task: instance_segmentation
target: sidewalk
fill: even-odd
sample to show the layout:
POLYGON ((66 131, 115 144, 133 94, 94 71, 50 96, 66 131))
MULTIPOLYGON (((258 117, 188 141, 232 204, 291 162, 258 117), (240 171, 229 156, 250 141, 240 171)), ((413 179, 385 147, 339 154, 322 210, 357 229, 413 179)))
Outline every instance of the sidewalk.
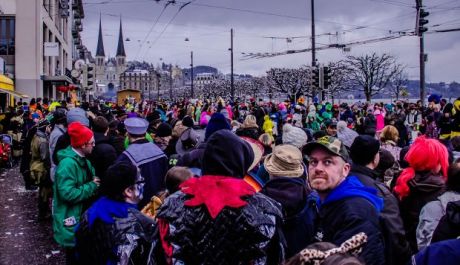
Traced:
POLYGON ((0 181, 0 265, 15 264, 35 265, 56 264, 65 264, 65 256, 63 251, 55 242, 52 237, 52 233, 51 220, 37 222, 37 191, 25 191, 22 176, 20 175, 18 167, 11 169, 1 170, 0 181))

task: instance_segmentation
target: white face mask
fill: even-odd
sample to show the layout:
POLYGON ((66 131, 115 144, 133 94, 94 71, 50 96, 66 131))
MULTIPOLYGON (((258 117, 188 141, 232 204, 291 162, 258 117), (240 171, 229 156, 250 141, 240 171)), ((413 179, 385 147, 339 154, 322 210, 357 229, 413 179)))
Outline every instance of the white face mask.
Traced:
POLYGON ((143 199, 144 183, 139 183, 141 184, 135 184, 134 189, 135 195, 136 197, 139 201, 143 199))
POLYGON ((137 178, 136 182, 134 186, 134 194, 137 200, 140 201, 143 199, 143 195, 145 182, 144 178, 139 174, 137 178))

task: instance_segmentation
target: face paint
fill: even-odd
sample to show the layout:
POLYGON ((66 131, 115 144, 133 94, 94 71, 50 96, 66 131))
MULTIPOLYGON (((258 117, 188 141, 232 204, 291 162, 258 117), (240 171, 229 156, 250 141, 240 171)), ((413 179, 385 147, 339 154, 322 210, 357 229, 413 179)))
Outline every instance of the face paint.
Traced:
POLYGON ((137 180, 134 186, 134 190, 135 194, 136 197, 139 201, 143 199, 143 195, 145 182, 144 178, 139 174, 137 178, 137 180))

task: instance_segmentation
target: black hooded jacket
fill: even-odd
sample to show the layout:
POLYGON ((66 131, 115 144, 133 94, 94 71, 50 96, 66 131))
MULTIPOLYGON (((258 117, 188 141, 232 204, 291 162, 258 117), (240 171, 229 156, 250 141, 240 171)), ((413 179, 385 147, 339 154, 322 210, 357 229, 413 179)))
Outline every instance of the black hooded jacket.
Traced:
POLYGON ((411 256, 411 251, 405 235, 403 222, 401 216, 397 199, 385 185, 377 180, 378 176, 377 172, 367 167, 354 163, 348 176, 356 176, 362 184, 368 187, 375 188, 379 197, 383 198, 384 202, 384 207, 380 214, 380 221, 382 233, 385 241, 385 248, 386 264, 407 264, 411 256))
POLYGON ((281 204, 283 208, 283 212, 284 222, 282 228, 286 241, 286 258, 289 258, 298 253, 314 241, 315 227, 314 228, 317 211, 316 208, 316 198, 309 195, 311 191, 308 188, 304 179, 300 178, 277 177, 268 181, 264 186, 262 190, 262 193, 275 200, 281 204))
POLYGON ((95 142, 95 146, 91 154, 88 158, 95 169, 96 174, 102 181, 105 177, 105 173, 109 166, 111 166, 117 158, 117 153, 114 147, 111 145, 110 138, 102 133, 95 132, 94 135, 95 142))
POLYGON ((431 243, 458 238, 460 235, 460 201, 456 201, 454 202, 448 202, 446 209, 446 214, 441 219, 433 234, 432 238, 431 243))
POLYGON ((409 195, 403 198, 400 202, 400 210, 406 232, 406 235, 413 252, 419 250, 416 242, 416 230, 419 223, 419 218, 421 210, 427 203, 436 200, 445 190, 444 182, 441 175, 434 175, 430 172, 416 172, 414 178, 409 181, 408 184, 410 191, 409 195))
MULTIPOLYGON (((281 206, 275 201, 260 193, 238 197, 246 202, 246 206, 234 207, 226 205, 213 217, 206 206, 214 201, 206 201, 207 196, 197 196, 184 193, 187 189, 171 194, 160 209, 157 216, 159 225, 163 249, 167 257, 175 259, 177 263, 190 264, 219 264, 223 265, 242 264, 279 264, 284 258, 284 243, 281 228, 282 219, 281 206), (185 205, 193 199, 199 198, 207 202, 194 206, 185 205), (170 249, 163 247, 170 244, 175 247, 170 249)), ((196 179, 190 179, 181 185, 187 185, 192 181, 198 183, 197 187, 207 187, 211 178, 239 179, 236 181, 220 182, 221 197, 235 199, 238 194, 238 188, 234 186, 236 182, 244 186, 249 185, 242 180, 250 166, 254 157, 253 152, 249 144, 240 139, 229 130, 220 130, 209 137, 203 157, 203 177, 196 179)), ((209 192, 207 188, 198 192, 209 192)))
POLYGON ((249 144, 244 141, 240 144, 234 144, 238 141, 243 141, 229 130, 219 130, 210 137, 207 142, 202 161, 202 169, 203 175, 231 176, 242 179, 246 174, 254 159, 254 154, 249 144))

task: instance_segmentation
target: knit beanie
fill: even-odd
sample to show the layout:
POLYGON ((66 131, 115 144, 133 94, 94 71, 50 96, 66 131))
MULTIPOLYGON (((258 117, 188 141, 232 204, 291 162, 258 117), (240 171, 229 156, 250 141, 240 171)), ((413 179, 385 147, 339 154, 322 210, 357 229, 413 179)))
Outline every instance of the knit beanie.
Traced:
POLYGON ((171 136, 172 134, 172 129, 170 125, 166 123, 162 123, 157 127, 156 132, 156 136, 160 137, 164 137, 171 136))
POLYGON ((130 162, 126 161, 122 161, 114 164, 107 169, 106 174, 101 181, 101 187, 102 193, 106 195, 111 198, 116 198, 123 194, 124 190, 129 187, 135 184, 138 173, 137 167, 130 162))
POLYGON ((380 146, 380 142, 372 136, 366 135, 361 135, 356 137, 352 144, 350 148, 350 155, 354 163, 364 166, 370 163, 374 159, 375 155, 379 152, 380 146))
POLYGON ((89 127, 89 120, 87 117, 85 110, 84 110, 81 108, 71 108, 67 113, 67 124, 70 124, 74 122, 79 122, 85 126, 89 127))
POLYGON ((88 128, 79 122, 72 122, 68 127, 68 133, 70 137, 72 147, 77 148, 82 146, 86 143, 90 141, 93 136, 93 132, 88 128))
POLYGON ((224 129, 231 130, 231 127, 224 115, 221 113, 214 113, 209 121, 207 127, 206 125, 205 138, 206 140, 215 132, 219 130, 224 129))
POLYGON ((296 146, 297 148, 301 148, 307 143, 308 137, 306 133, 300 128, 293 126, 290 124, 285 124, 283 127, 283 131, 282 140, 283 144, 290 144, 296 146))
POLYGON ((185 116, 182 120, 182 124, 187 127, 190 128, 194 126, 194 122, 192 118, 189 116, 185 116))

